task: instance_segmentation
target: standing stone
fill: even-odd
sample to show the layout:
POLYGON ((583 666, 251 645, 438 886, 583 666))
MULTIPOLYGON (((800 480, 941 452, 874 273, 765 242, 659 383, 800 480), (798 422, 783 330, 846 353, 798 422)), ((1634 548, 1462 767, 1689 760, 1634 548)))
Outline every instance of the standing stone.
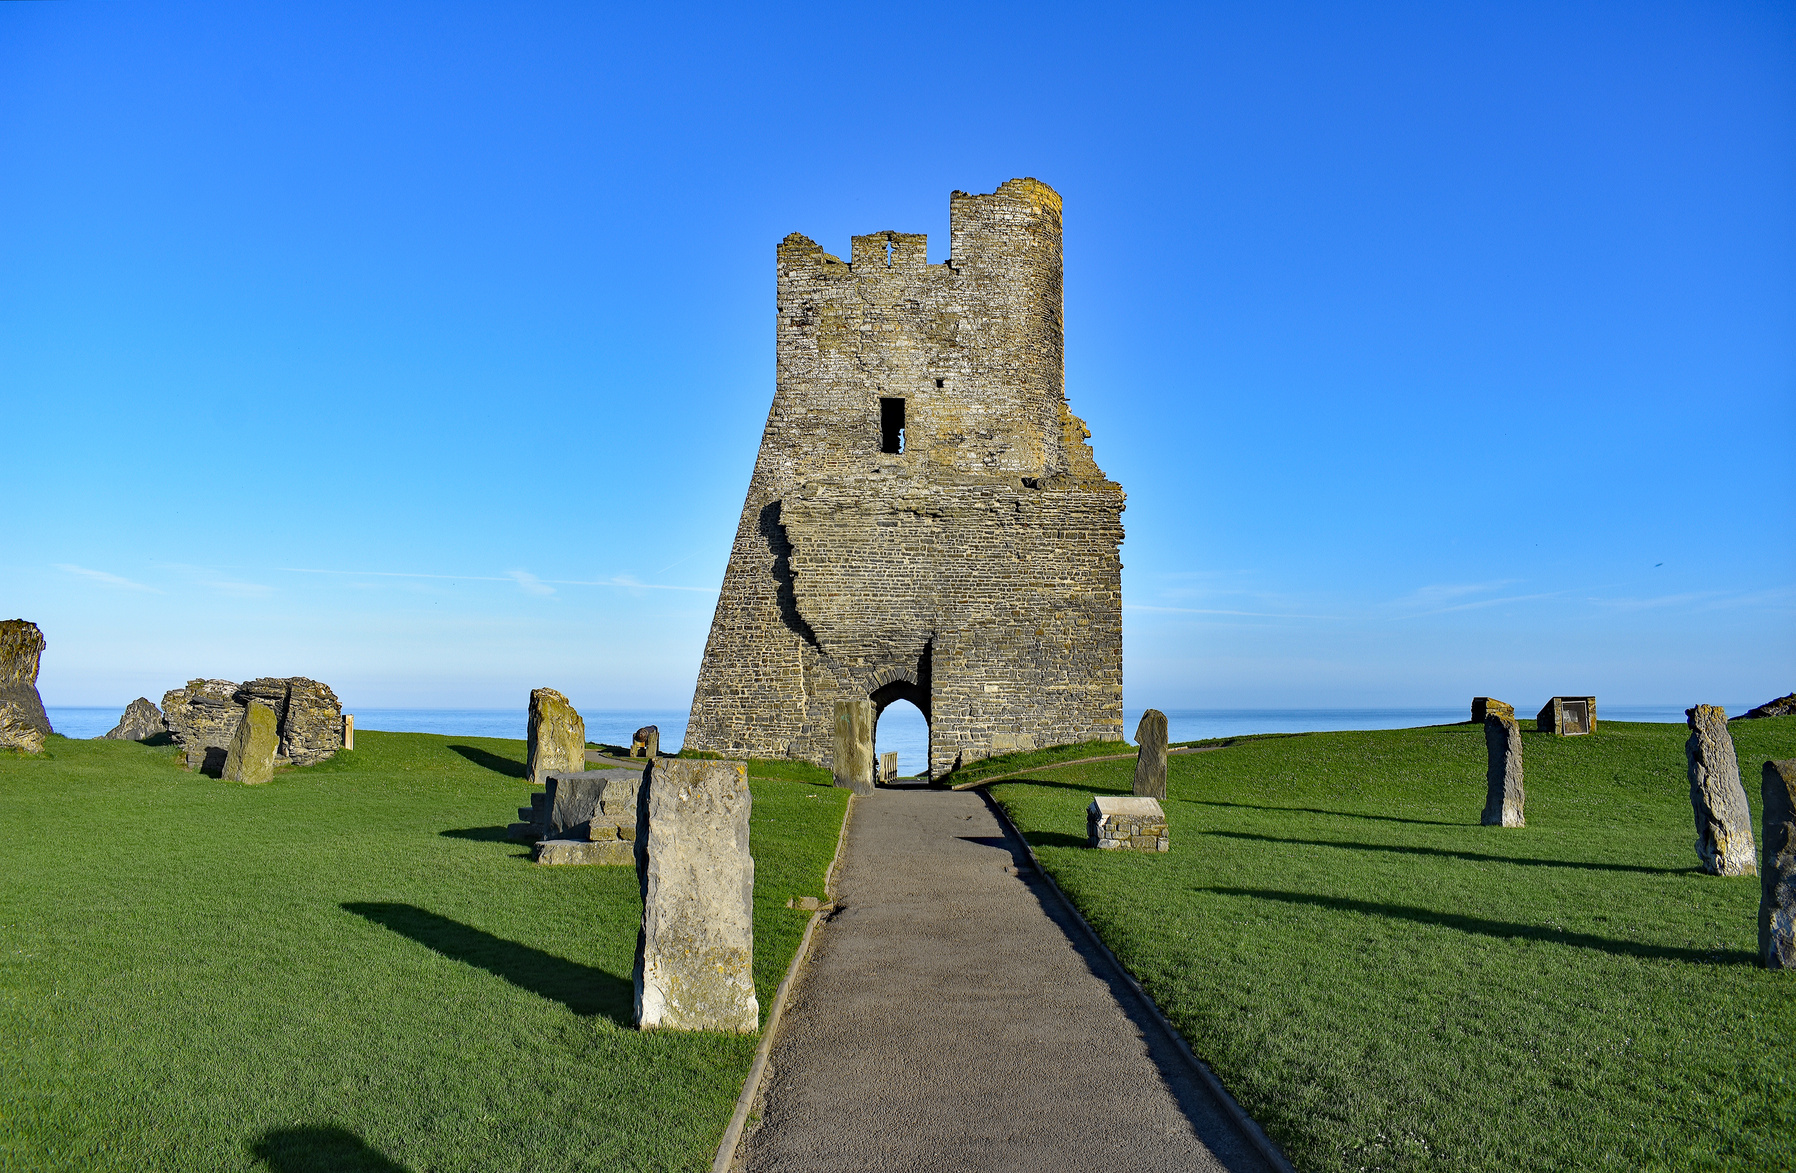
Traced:
POLYGON ((35 685, 45 641, 37 625, 21 619, 0 622, 0 747, 16 748, 32 753, 42 752, 45 738, 53 732, 35 685))
POLYGON ((1796 970, 1796 759, 1765 762, 1762 774, 1762 836, 1761 901, 1759 913, 1759 944, 1761 964, 1770 969, 1796 970))
POLYGON ((529 706, 527 756, 527 774, 531 785, 544 785, 550 773, 574 773, 583 771, 585 763, 585 736, 583 720, 564 695, 549 687, 532 690, 529 706))
POLYGON ((148 698, 139 697, 126 707, 117 726, 103 735, 103 739, 121 739, 139 741, 167 732, 167 725, 160 710, 148 698))
POLYGON ((251 701, 247 706, 228 747, 221 774, 223 780, 248 784, 261 784, 271 782, 276 752, 279 745, 278 721, 275 712, 265 705, 251 701))
POLYGON ((1749 810, 1724 709, 1718 706, 1698 705, 1685 711, 1691 733, 1685 745, 1696 832, 1695 848, 1705 871, 1713 875, 1753 875, 1756 871, 1749 810))
POLYGON ((630 751, 630 757, 654 758, 659 756, 659 735, 658 726, 651 725, 638 729, 633 736, 630 751))
POLYGON ((1483 721, 1487 754, 1487 801, 1481 817, 1482 826, 1525 827, 1522 747, 1519 726, 1513 715, 1513 707, 1487 698, 1486 711, 1483 721))
POLYGON ((834 702, 834 737, 832 767, 835 785, 862 795, 871 794, 874 788, 874 734, 876 718, 874 704, 869 699, 834 702))
POLYGON ((1147 709, 1138 724, 1136 739, 1138 751, 1133 784, 1133 795, 1161 799, 1166 797, 1168 762, 1168 728, 1166 715, 1159 710, 1147 709))
POLYGON ((228 748, 243 716, 244 704, 236 699, 239 686, 231 681, 215 679, 192 679, 183 688, 171 690, 164 694, 162 708, 169 731, 183 747, 185 766, 215 776, 222 769, 228 748))
POLYGON ((636 1022, 642 1028, 755 1032, 759 1023, 752 968, 754 866, 749 843, 751 796, 744 762, 657 758, 645 774, 646 795, 640 801, 635 853, 644 908, 634 972, 636 1022))

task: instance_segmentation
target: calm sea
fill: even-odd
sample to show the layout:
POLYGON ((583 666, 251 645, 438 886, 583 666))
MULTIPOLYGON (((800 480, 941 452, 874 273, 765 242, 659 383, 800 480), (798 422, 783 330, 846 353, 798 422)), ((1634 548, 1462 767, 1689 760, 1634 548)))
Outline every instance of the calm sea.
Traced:
MULTIPOLYGON (((1258 733, 1385 729, 1452 723, 1469 719, 1469 705, 1449 708, 1329 709, 1203 709, 1167 710, 1170 741, 1177 742, 1258 733)), ((522 739, 526 733, 527 713, 520 709, 354 709, 358 730, 400 731, 522 739)), ((671 751, 683 740, 687 717, 686 710, 600 710, 582 713, 589 741, 627 745, 636 728, 652 724, 659 727, 662 745, 671 751)), ((920 774, 927 766, 927 725, 918 710, 902 702, 883 713, 876 731, 877 752, 898 751, 901 775, 920 774)), ((70 738, 98 737, 116 725, 124 705, 113 707, 46 707, 55 730, 70 738)), ((1683 723, 1684 705, 1605 706, 1598 702, 1599 720, 1683 723)), ((1125 729, 1131 738, 1140 717, 1139 709, 1125 713, 1125 729)), ((1725 706, 1730 713, 1745 712, 1751 704, 1725 706)))

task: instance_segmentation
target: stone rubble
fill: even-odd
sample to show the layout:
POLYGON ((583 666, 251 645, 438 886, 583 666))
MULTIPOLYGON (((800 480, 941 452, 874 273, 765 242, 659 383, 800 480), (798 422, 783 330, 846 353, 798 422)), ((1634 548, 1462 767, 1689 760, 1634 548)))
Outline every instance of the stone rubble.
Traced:
POLYGON ((1166 798, 1168 763, 1168 734, 1167 719, 1164 713, 1155 709, 1149 709, 1144 712, 1137 729, 1136 738, 1138 749, 1133 781, 1133 795, 1157 799, 1166 798))
POLYGON ((758 1006, 753 983, 753 862, 749 837, 752 800, 744 762, 662 758, 654 760, 645 778, 635 847, 643 910, 634 975, 636 1021, 641 1028, 751 1032, 758 1030, 758 1006))
POLYGON ((167 724, 160 710, 147 698, 140 697, 130 703, 123 712, 119 722, 113 729, 102 735, 102 739, 115 739, 141 741, 167 732, 167 724))
POLYGON ((565 696, 552 688, 537 688, 530 693, 527 740, 527 776, 532 785, 544 785, 550 773, 573 773, 582 771, 585 763, 585 736, 583 720, 565 696))
POLYGON ((1130 796, 1098 796, 1087 807, 1088 846, 1099 849, 1168 852, 1170 845, 1166 818, 1158 801, 1153 797, 1130 796))
POLYGON ((0 747, 16 748, 32 753, 41 752, 46 738, 53 732, 36 686, 45 639, 36 625, 22 619, 0 621, 0 747))
POLYGON ((1687 765, 1696 834, 1695 847, 1705 873, 1728 876, 1751 875, 1757 872, 1750 814, 1725 713, 1721 707, 1699 704, 1685 711, 1691 732, 1686 744, 1687 765))
POLYGON ((1525 795, 1523 781, 1522 743, 1519 726, 1513 715, 1512 706, 1487 698, 1483 720, 1487 757, 1487 800, 1481 818, 1482 826, 1525 827, 1525 795))

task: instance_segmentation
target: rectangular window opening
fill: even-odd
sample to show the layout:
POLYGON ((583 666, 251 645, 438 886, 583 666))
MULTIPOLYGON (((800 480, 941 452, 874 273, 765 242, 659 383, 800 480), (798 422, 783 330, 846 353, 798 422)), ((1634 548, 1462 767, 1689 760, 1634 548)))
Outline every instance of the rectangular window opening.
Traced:
POLYGON ((881 434, 881 452, 895 454, 904 452, 905 398, 885 398, 881 397, 880 402, 881 434))

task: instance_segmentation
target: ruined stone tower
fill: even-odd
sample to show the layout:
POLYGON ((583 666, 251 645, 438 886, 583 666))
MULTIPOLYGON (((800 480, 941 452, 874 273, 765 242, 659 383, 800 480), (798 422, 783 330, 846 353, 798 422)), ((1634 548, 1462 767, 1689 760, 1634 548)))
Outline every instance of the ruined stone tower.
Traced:
POLYGON ((1119 550, 1124 492, 1095 465, 1084 426, 1067 408, 1063 375, 1061 199, 1040 181, 1016 178, 990 194, 950 196, 951 258, 928 265, 924 235, 887 231, 854 238, 848 264, 796 233, 778 245, 776 389, 700 671, 685 745, 735 756, 788 757, 830 766, 835 700, 871 698, 879 710, 896 699, 910 700, 929 718, 931 776, 998 752, 1123 736, 1119 550))

